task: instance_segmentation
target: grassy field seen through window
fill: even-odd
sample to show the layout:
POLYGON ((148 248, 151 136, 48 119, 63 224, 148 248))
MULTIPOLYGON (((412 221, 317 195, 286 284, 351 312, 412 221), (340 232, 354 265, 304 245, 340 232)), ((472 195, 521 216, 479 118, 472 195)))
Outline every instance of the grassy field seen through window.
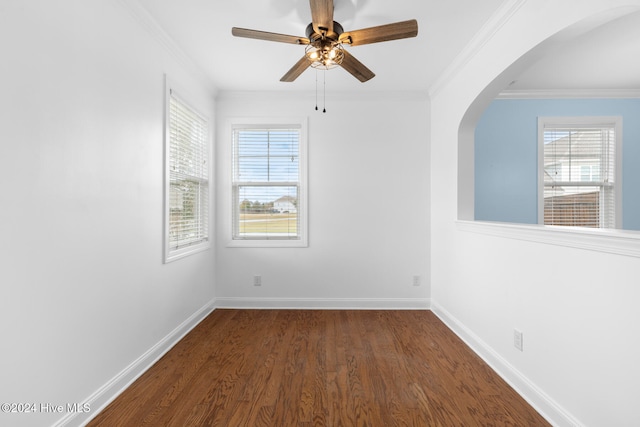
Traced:
POLYGON ((240 235, 247 234, 263 234, 267 235, 284 234, 291 236, 297 234, 297 213, 279 213, 267 214, 263 213, 257 214, 245 214, 240 214, 239 229, 240 235))

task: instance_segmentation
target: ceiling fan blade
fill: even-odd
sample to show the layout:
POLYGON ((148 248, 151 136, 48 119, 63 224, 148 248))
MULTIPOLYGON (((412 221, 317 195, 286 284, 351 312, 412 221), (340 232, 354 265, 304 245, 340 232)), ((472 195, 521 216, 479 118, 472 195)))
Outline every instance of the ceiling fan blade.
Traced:
POLYGON ((286 82, 292 82, 304 72, 311 64, 305 54, 279 81, 286 82))
POLYGON ((262 40, 303 45, 309 44, 309 39, 305 37, 300 37, 268 32, 256 30, 233 27, 232 30, 232 35, 238 37, 250 38, 262 40))
POLYGON ((344 57, 342 62, 340 65, 347 71, 355 77, 362 82, 365 82, 376 76, 375 74, 363 64, 352 55, 344 49, 344 57))
POLYGON ((318 34, 329 33, 333 32, 333 15, 334 9, 333 0, 310 0, 310 4, 313 27, 318 34))
POLYGON ((346 32, 342 33, 339 38, 340 42, 347 43, 353 46, 375 43, 399 39, 414 37, 418 35, 418 25, 415 19, 395 23, 346 32))

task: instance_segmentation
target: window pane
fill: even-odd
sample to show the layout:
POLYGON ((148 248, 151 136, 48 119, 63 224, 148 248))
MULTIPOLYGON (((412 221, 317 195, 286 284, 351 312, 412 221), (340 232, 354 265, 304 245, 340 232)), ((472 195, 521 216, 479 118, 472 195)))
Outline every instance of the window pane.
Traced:
POLYGON ((180 180, 170 183, 169 232, 169 247, 176 247, 185 246, 202 241, 207 239, 208 231, 208 225, 206 220, 208 217, 208 185, 196 181, 180 180))
POLYGON ((234 237, 239 238, 268 238, 277 239, 298 237, 298 188, 294 186, 237 186, 236 193, 237 231, 234 237))
POLYGON ((599 129, 577 129, 567 130, 550 129, 545 131, 545 145, 544 150, 545 170, 551 165, 556 165, 556 181, 573 182, 583 181, 585 167, 599 167, 603 158, 603 133, 607 130, 599 129))
POLYGON ((236 182, 297 182, 299 178, 299 130, 295 129, 273 130, 266 130, 253 129, 249 130, 236 130, 235 135, 235 153, 236 157, 234 174, 236 182))
POLYGON ((554 186, 552 187, 545 187, 544 204, 544 225, 594 227, 600 227, 600 187, 572 186, 554 186))
POLYGON ((587 182, 591 180, 591 167, 589 166, 581 166, 581 181, 587 182))

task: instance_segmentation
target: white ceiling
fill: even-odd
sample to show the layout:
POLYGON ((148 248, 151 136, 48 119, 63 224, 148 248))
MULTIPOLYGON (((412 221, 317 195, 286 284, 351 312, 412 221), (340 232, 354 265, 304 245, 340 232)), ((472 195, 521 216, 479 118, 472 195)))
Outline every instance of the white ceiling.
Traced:
MULTIPOLYGON (((280 78, 304 53, 304 46, 233 37, 230 30, 234 26, 304 37, 306 27, 311 20, 308 0, 126 0, 142 7, 173 41, 197 66, 219 90, 246 91, 314 90, 316 80, 315 70, 309 68, 293 83, 279 82, 280 78)), ((399 91, 410 90, 427 91, 500 6, 504 0, 393 0, 334 0, 334 18, 346 31, 417 18, 419 29, 418 37, 349 48, 350 52, 377 75, 364 84, 340 68, 325 73, 328 91, 399 91)), ((640 12, 619 19, 594 30, 553 50, 521 75, 509 89, 518 91, 566 89, 640 89, 640 12)), ((322 85, 323 72, 318 75, 322 85)))
MULTIPOLYGON (((311 18, 308 0, 138 0, 151 16, 184 52, 202 69, 219 90, 311 90, 315 89, 316 71, 308 68, 293 84, 278 81, 304 54, 304 46, 233 37, 230 29, 235 26, 303 37, 311 18)), ((327 90, 357 91, 361 90, 376 91, 427 90, 500 5, 503 0, 461 0, 455 1, 427 0, 334 0, 334 18, 347 31, 417 18, 419 29, 418 36, 414 38, 353 47, 349 51, 377 75, 371 80, 363 84, 341 68, 326 72, 327 90)))
POLYGON ((520 75, 509 89, 514 90, 563 90, 567 91, 588 89, 605 90, 640 90, 640 17, 640 13, 636 12, 605 24, 573 40, 567 42, 550 52, 520 75))

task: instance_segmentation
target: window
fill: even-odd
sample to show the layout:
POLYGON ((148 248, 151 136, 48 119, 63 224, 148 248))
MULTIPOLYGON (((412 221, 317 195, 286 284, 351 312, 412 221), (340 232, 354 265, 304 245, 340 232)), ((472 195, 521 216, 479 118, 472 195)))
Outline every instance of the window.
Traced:
POLYGON ((539 134, 541 150, 539 158, 541 175, 540 184, 541 201, 539 209, 543 211, 538 220, 546 225, 574 226, 598 228, 614 228, 620 225, 620 163, 618 159, 620 153, 621 135, 621 118, 599 118, 581 117, 579 118, 539 118, 539 134))
POLYGON ((208 121, 183 101, 176 92, 167 85, 167 100, 165 148, 165 263, 210 247, 209 238, 209 152, 208 121))
POLYGON ((599 165, 584 165, 580 166, 581 176, 581 181, 586 182, 599 181, 599 165))
POLYGON ((232 246, 278 246, 299 247, 307 245, 306 219, 306 162, 305 155, 306 127, 303 121, 296 120, 282 123, 249 123, 232 125, 232 246))

